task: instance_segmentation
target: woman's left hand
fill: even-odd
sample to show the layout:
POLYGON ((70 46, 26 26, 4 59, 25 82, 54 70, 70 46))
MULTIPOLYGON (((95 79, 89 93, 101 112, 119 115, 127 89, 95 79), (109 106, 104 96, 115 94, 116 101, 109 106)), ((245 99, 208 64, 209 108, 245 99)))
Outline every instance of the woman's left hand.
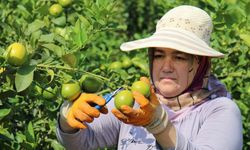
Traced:
MULTIPOLYGON (((160 104, 154 92, 153 87, 151 87, 150 92, 150 98, 148 99, 144 97, 141 93, 134 91, 133 94, 135 101, 141 106, 137 109, 134 109, 128 106, 122 106, 120 110, 116 109, 113 109, 112 112, 118 119, 127 124, 131 124, 137 126, 145 126, 151 123, 154 118, 157 106, 161 105, 160 104)), ((145 78, 142 78, 140 79, 145 81, 145 78)), ((146 82, 149 84, 149 81, 146 82)))

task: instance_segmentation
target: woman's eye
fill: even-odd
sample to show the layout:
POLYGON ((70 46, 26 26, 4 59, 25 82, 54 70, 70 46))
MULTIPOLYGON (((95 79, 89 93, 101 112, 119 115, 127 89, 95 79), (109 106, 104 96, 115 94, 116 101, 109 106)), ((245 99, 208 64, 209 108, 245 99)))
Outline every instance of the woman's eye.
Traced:
POLYGON ((154 58, 163 58, 165 56, 161 54, 156 54, 155 53, 154 58))
POLYGON ((187 58, 183 56, 176 56, 175 59, 180 60, 187 60, 187 58))

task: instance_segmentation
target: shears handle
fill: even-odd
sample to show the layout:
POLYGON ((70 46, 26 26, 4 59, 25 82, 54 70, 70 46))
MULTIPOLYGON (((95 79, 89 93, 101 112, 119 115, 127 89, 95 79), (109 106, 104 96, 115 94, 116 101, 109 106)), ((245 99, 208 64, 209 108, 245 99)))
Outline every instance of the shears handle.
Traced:
MULTIPOLYGON (((110 94, 106 94, 102 97, 104 98, 106 102, 105 101, 105 106, 112 98, 112 94, 108 93, 110 94)), ((94 107, 99 110, 100 110, 102 106, 96 105, 94 107)))

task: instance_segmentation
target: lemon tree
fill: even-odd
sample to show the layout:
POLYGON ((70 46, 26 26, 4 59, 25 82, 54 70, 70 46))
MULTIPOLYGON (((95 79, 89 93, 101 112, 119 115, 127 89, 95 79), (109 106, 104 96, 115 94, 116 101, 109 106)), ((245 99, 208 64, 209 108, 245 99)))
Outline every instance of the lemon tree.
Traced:
POLYGON ((121 19, 117 14, 122 14, 125 9, 125 4, 121 1, 99 0, 95 1, 89 0, 82 1, 68 0, 61 0, 49 1, 39 0, 35 1, 29 0, 14 1, 8 0, 0 2, 0 16, 1 20, 0 27, 1 32, 0 37, 0 117, 1 123, 0 127, 0 145, 1 149, 38 149, 42 147, 46 149, 63 149, 56 137, 55 132, 58 114, 61 104, 66 100, 74 101, 82 92, 93 93, 100 95, 108 93, 122 86, 130 85, 130 82, 138 78, 143 75, 147 75, 147 72, 132 64, 123 65, 121 58, 126 57, 130 59, 137 57, 140 60, 145 60, 146 53, 128 53, 120 52, 119 47, 120 43, 126 40, 125 32, 119 32, 126 30, 125 19, 121 19), (111 63, 119 61, 120 69, 110 69, 111 63))

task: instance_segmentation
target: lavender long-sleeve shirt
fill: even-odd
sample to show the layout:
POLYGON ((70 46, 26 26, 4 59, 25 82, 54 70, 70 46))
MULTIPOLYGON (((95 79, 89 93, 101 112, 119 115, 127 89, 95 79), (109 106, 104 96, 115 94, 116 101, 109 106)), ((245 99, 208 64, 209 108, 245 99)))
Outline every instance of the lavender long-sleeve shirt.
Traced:
MULTIPOLYGON (((242 129, 241 114, 236 104, 231 100, 225 97, 220 97, 206 102, 201 105, 194 107, 190 107, 188 111, 181 113, 171 121, 176 128, 177 142, 174 149, 179 150, 241 150, 243 143, 242 129)), ((117 149, 122 150, 151 150, 160 149, 153 135, 149 133, 142 127, 138 127, 125 124, 119 121, 110 111, 114 106, 112 102, 108 103, 109 113, 105 115, 101 115, 99 118, 95 119, 93 123, 89 124, 89 129, 81 130, 73 134, 64 133, 58 126, 57 129, 57 136, 60 142, 68 149, 76 150, 80 149, 84 150, 102 148, 117 145, 117 149)), ((169 114, 170 112, 167 107, 163 106, 169 114)))

